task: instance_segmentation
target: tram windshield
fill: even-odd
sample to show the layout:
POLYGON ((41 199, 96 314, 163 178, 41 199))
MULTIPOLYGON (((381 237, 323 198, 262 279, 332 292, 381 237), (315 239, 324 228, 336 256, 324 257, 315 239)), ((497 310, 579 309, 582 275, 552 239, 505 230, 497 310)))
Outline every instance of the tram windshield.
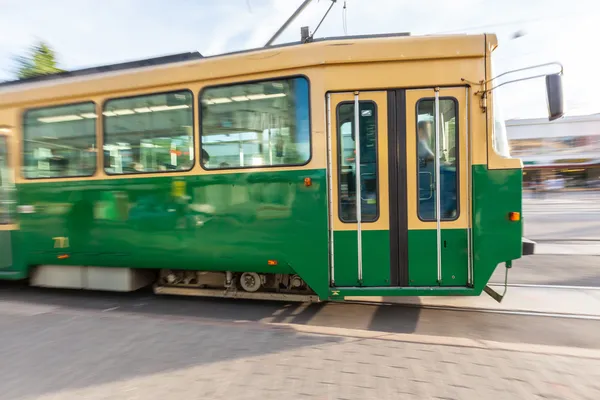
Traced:
MULTIPOLYGON (((510 157, 510 151, 506 127, 503 109, 502 94, 502 89, 498 88, 490 93, 491 99, 493 122, 492 133, 492 140, 494 151, 501 156, 508 158, 510 157)), ((491 60, 492 64, 492 72, 497 73, 496 65, 495 64, 493 56, 491 60)))
POLYGON ((507 134, 506 127, 500 94, 500 90, 495 90, 490 97, 492 97, 493 117, 494 121, 492 134, 494 150, 500 155, 504 157, 510 157, 510 151, 507 134))

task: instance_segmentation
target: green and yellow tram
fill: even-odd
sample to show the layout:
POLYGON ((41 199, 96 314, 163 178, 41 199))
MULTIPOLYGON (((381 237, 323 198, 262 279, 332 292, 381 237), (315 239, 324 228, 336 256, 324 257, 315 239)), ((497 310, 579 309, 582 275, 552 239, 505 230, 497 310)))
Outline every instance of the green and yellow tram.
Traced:
MULTIPOLYGON (((350 296, 480 295, 497 266, 531 252, 522 239, 522 162, 509 156, 504 124, 494 106, 492 55, 497 43, 495 35, 419 36, 396 35, 326 39, 210 57, 193 53, 0 84, 0 279, 27 280, 34 286, 125 291, 152 285, 156 293, 294 300, 341 300, 350 296)), ((551 120, 561 115, 560 76, 556 74, 547 76, 551 120)))

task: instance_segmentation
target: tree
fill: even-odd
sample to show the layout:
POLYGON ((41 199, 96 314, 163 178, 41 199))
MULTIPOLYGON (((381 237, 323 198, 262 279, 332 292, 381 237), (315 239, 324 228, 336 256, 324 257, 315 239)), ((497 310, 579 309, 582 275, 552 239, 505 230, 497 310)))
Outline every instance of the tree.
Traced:
POLYGON ((16 62, 18 66, 17 73, 18 79, 25 79, 62 72, 65 72, 63 70, 57 67, 57 63, 54 51, 45 42, 41 42, 29 48, 29 54, 26 56, 17 57, 16 62))

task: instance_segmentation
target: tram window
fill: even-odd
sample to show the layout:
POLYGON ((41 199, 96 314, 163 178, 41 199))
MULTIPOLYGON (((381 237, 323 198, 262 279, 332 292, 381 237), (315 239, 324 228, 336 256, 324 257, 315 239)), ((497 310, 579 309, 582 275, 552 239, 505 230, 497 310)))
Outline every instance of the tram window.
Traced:
POLYGON ((444 98, 439 100, 439 109, 441 121, 439 125, 440 131, 439 156, 435 157, 436 146, 435 123, 435 99, 421 99, 417 105, 417 152, 419 196, 418 215, 421 220, 427 221, 436 220, 436 168, 440 167, 440 212, 441 220, 455 220, 458 216, 458 153, 456 149, 458 142, 457 101, 453 98, 444 98))
POLYGON ((203 167, 207 169, 220 169, 290 165, 305 165, 310 159, 309 85, 306 78, 294 78, 265 81, 207 88, 201 92, 201 146, 206 155, 201 161, 203 167))
POLYGON ((103 107, 104 129, 104 170, 110 174, 134 174, 154 172, 187 171, 193 167, 194 159, 193 114, 193 95, 189 90, 146 95, 108 100, 103 107))
POLYGON ((66 177, 91 176, 95 173, 97 152, 96 143, 96 116, 95 104, 91 102, 28 110, 24 115, 23 130, 24 140, 23 147, 24 155, 22 171, 24 177, 30 179, 66 177))
MULTIPOLYGON (((356 180, 356 146, 354 120, 355 114, 353 102, 345 102, 338 105, 337 112, 338 163, 339 167, 338 185, 339 195, 339 217, 342 222, 351 223, 357 221, 356 204, 357 199, 356 180)), ((359 124, 360 146, 360 176, 361 222, 375 222, 378 218, 378 187, 377 164, 377 105, 371 101, 359 101, 360 117, 359 124)))

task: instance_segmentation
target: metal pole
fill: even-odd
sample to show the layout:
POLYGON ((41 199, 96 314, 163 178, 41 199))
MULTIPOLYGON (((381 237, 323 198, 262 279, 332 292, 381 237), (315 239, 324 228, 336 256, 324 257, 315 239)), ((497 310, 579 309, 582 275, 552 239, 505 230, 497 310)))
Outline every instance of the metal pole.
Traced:
POLYGON ((436 231, 437 235, 436 239, 437 251, 437 269, 438 283, 441 283, 442 279, 441 248, 441 206, 440 202, 441 198, 440 193, 440 165, 439 161, 440 157, 440 147, 439 143, 440 139, 440 125, 439 127, 440 120, 439 97, 439 88, 435 88, 435 165, 436 197, 436 231))
POLYGON ((269 114, 268 117, 268 144, 269 158, 269 162, 272 167, 273 164, 272 143, 272 134, 271 130, 273 125, 274 125, 274 116, 269 114))
POLYGON ((355 92, 354 97, 354 101, 355 113, 354 117, 355 123, 355 140, 356 152, 355 159, 356 169, 355 167, 356 175, 356 208, 357 230, 358 269, 358 277, 359 283, 362 283, 362 240, 361 223, 362 217, 361 208, 362 204, 361 193, 361 174, 360 151, 360 140, 359 119, 360 115, 359 104, 359 92, 355 92))
POLYGON ((293 21, 308 5, 311 1, 312 0, 305 0, 298 8, 269 40, 265 45, 264 47, 269 47, 293 21))
POLYGON ((327 171, 328 173, 329 201, 329 234, 330 264, 331 286, 335 286, 334 249, 334 234, 333 223, 334 219, 333 202, 333 192, 332 169, 332 144, 331 113, 331 98, 330 94, 327 94, 327 111, 326 115, 327 123, 327 143, 328 165, 327 171))
MULTIPOLYGON (((471 154, 471 145, 469 121, 469 87, 465 88, 466 93, 465 106, 466 113, 465 117, 466 121, 465 126, 465 136, 467 160, 466 169, 467 167, 467 208, 468 230, 468 284, 473 285, 473 269, 472 246, 472 212, 471 203, 472 199, 471 182, 472 177, 471 172, 472 168, 471 163, 472 163, 471 154)), ((455 160, 463 160, 458 150, 455 154, 455 160)), ((459 133, 459 144, 460 142, 460 131, 459 133)), ((460 115, 460 111, 458 110, 458 115, 460 115)), ((461 147, 454 147, 459 149, 461 147)))
POLYGON ((274 165, 273 164, 272 144, 271 133, 271 127, 269 127, 268 132, 268 142, 269 160, 270 166, 274 165))
POLYGON ((240 167, 243 167, 244 165, 244 153, 243 148, 242 133, 239 133, 239 157, 240 167))
POLYGON ((322 23, 324 21, 328 14, 335 4, 335 2, 338 0, 332 0, 332 2, 330 6, 321 20, 317 26, 314 31, 309 37, 311 39, 311 41, 315 34, 318 30, 322 23))

